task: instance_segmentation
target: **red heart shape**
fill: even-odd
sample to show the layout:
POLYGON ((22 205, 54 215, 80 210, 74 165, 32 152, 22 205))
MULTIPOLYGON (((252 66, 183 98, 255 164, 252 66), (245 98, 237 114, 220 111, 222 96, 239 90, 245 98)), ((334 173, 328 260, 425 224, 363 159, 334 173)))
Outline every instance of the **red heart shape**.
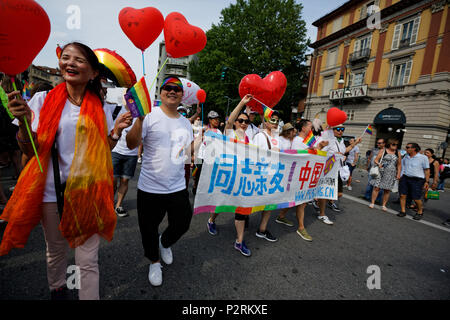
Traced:
POLYGON ((347 113, 335 107, 333 107, 329 109, 327 113, 327 122, 328 126, 333 127, 342 124, 347 120, 347 113))
POLYGON ((26 70, 33 60, 44 46, 48 39, 51 27, 49 18, 45 11, 37 2, 30 0, 2 0, 0 7, 0 70, 6 74, 11 75, 19 74, 26 70))
MULTIPOLYGON (((284 74, 279 71, 273 71, 264 78, 262 80, 258 74, 250 74, 241 79, 239 86, 239 94, 242 99, 247 94, 252 94, 255 98, 263 103, 272 109, 281 99, 285 92, 287 84, 287 80, 284 74)), ((251 100, 247 105, 253 110, 261 114, 263 113, 263 108, 261 104, 255 100, 251 100)))
POLYGON ((199 52, 205 47, 207 40, 205 32, 201 29, 195 26, 190 25, 182 14, 177 12, 171 12, 166 18, 164 24, 164 34, 166 50, 169 57, 177 58, 194 54, 199 52))
POLYGON ((119 23, 123 31, 136 47, 143 51, 151 45, 158 37, 162 31, 164 26, 164 18, 161 12, 157 9, 153 7, 147 7, 140 9, 135 9, 130 7, 126 7, 121 10, 119 14, 119 23))

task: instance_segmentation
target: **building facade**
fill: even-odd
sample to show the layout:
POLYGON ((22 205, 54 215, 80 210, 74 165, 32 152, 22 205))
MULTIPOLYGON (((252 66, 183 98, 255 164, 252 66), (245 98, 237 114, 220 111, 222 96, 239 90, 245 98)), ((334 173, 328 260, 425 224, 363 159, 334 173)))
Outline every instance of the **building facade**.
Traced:
POLYGON ((165 47, 165 43, 166 42, 162 41, 159 46, 159 51, 158 70, 161 70, 157 78, 155 90, 155 100, 160 100, 159 90, 163 80, 168 76, 176 76, 176 77, 189 79, 190 77, 188 70, 188 66, 190 62, 194 59, 195 55, 192 55, 179 58, 172 58, 168 57, 165 47), (167 58, 167 61, 164 66, 162 70, 161 69, 167 58))
POLYGON ((345 135, 359 137, 368 124, 375 128, 373 136, 364 135, 361 151, 364 152, 375 145, 376 138, 398 138, 403 146, 409 142, 416 142, 423 148, 433 148, 438 156, 449 155, 448 146, 450 130, 450 0, 351 0, 312 23, 318 28, 317 39, 311 46, 314 50, 311 66, 305 114, 306 118, 320 117, 325 121, 327 110, 334 106, 343 109, 348 115, 345 135))
POLYGON ((61 83, 63 80, 60 70, 58 69, 42 66, 30 65, 28 69, 27 68, 28 74, 28 83, 35 83, 42 82, 50 84, 54 87, 61 83))

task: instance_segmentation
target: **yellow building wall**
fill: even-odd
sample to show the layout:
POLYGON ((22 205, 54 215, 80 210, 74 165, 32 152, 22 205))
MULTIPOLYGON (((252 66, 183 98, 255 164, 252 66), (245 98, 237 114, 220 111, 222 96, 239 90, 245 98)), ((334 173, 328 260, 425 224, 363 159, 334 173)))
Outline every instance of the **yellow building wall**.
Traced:
POLYGON ((429 35, 430 26, 431 22, 431 9, 427 9, 422 12, 420 21, 420 25, 417 37, 416 43, 421 43, 419 42, 427 41, 427 39, 429 35))
POLYGON ((395 23, 390 23, 386 32, 386 35, 384 48, 383 53, 386 53, 391 51, 392 44, 394 31, 395 27, 395 23))
POLYGON ((444 11, 442 16, 441 23, 439 31, 439 35, 442 35, 444 33, 445 27, 446 22, 448 14, 449 14, 449 7, 448 5, 444 7, 444 11))
POLYGON ((415 51, 415 55, 413 57, 413 62, 409 83, 407 84, 415 84, 420 76, 422 68, 425 52, 425 48, 418 50, 415 51))
POLYGON ((431 75, 433 76, 435 74, 437 67, 439 56, 441 48, 441 44, 437 44, 434 57, 432 69, 431 75))

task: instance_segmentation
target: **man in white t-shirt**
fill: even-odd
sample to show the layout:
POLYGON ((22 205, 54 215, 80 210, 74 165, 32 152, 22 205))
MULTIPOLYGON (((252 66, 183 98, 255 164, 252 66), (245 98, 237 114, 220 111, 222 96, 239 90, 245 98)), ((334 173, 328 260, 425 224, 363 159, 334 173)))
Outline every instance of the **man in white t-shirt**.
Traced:
POLYGON ((192 210, 186 186, 184 164, 190 161, 193 138, 192 128, 189 120, 179 114, 177 110, 183 96, 183 87, 179 78, 169 77, 163 80, 160 91, 162 105, 158 108, 153 108, 151 112, 144 117, 139 117, 126 137, 128 149, 134 149, 143 141, 144 151, 138 184, 137 203, 138 219, 145 255, 151 262, 148 275, 150 283, 154 286, 162 285, 162 275, 160 257, 169 266, 173 261, 172 251, 170 247, 179 240, 184 233, 188 231, 192 217, 192 210), (158 232, 160 224, 164 218, 166 211, 168 216, 168 226, 160 236, 158 232))
POLYGON ((250 111, 249 116, 250 123, 247 128, 246 132, 245 132, 250 141, 253 140, 254 136, 260 131, 258 127, 254 124, 254 121, 256 117, 257 112, 255 111, 250 111))

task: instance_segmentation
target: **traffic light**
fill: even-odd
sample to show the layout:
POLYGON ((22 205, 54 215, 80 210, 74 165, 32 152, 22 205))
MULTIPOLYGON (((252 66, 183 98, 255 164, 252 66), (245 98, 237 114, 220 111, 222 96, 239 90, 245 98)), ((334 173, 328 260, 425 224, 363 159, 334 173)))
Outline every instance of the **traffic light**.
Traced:
POLYGON ((226 73, 228 69, 228 67, 223 67, 222 70, 221 76, 221 80, 224 81, 226 76, 226 73))

